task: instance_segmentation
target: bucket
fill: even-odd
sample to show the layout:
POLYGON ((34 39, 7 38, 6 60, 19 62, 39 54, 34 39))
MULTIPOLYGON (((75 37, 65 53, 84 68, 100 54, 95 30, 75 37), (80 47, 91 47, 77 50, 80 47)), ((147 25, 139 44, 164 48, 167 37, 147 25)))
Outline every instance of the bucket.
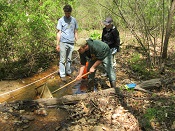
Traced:
MULTIPOLYGON (((87 73, 88 63, 87 61, 82 75, 86 74, 87 73)), ((81 78, 85 79, 89 76, 85 75, 87 76, 85 76, 81 78)))

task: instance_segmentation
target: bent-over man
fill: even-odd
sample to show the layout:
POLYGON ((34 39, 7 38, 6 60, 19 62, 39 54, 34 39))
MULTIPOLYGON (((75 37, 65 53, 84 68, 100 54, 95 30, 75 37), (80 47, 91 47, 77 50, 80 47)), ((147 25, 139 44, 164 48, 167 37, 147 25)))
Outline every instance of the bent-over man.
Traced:
POLYGON ((75 78, 78 80, 80 80, 82 75, 87 61, 88 61, 88 67, 87 71, 90 72, 91 72, 88 77, 90 80, 94 80, 95 74, 97 67, 102 63, 105 68, 106 73, 107 71, 107 76, 109 79, 111 87, 115 88, 116 86, 116 74, 112 66, 112 59, 110 50, 109 46, 105 43, 99 40, 96 40, 80 38, 81 39, 78 39, 75 45, 75 47, 74 49, 78 51, 80 56, 80 61, 81 65, 78 76, 75 78))

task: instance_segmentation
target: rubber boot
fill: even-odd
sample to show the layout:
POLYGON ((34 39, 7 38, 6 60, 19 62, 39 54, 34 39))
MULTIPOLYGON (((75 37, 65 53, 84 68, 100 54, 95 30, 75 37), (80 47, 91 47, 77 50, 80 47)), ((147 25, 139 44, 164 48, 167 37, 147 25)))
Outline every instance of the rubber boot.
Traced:
POLYGON ((94 84, 95 86, 94 81, 95 80, 89 79, 88 84, 87 88, 88 86, 88 92, 94 91, 94 84))
POLYGON ((118 95, 122 98, 124 98, 124 97, 119 88, 117 87, 116 86, 116 81, 110 81, 111 88, 114 88, 115 89, 115 93, 118 95))
POLYGON ((110 81, 110 84, 111 88, 116 88, 116 81, 110 81))

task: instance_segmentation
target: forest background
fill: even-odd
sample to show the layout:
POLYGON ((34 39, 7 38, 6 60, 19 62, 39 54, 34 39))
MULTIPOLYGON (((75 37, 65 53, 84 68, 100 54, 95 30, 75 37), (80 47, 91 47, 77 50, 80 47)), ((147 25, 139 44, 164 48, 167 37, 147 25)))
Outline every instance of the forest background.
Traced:
POLYGON ((79 26, 79 37, 90 37, 94 39, 100 39, 103 26, 102 21, 105 17, 110 16, 114 19, 114 23, 117 27, 120 33, 122 44, 138 45, 138 48, 142 50, 142 57, 138 56, 138 54, 132 54, 138 60, 146 63, 142 63, 146 69, 158 69, 160 73, 164 72, 167 58, 172 57, 168 54, 169 44, 169 39, 174 39, 175 35, 175 15, 174 17, 175 0, 95 0, 97 1, 91 0, 0 0, 0 73, 0 79, 16 79, 30 76, 36 73, 40 70, 44 70, 48 68, 52 62, 56 60, 58 55, 55 49, 56 43, 56 26, 58 19, 64 15, 63 6, 68 3, 73 7, 72 16, 77 19, 79 26), (127 39, 127 36, 132 36, 132 39, 127 39))

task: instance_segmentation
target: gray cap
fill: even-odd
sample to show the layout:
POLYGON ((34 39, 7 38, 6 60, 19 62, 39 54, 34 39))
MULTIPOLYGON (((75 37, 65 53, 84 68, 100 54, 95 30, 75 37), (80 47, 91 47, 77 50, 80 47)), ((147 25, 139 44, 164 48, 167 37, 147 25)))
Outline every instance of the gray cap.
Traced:
POLYGON ((104 25, 108 25, 112 23, 113 21, 111 17, 107 17, 103 22, 104 25))

